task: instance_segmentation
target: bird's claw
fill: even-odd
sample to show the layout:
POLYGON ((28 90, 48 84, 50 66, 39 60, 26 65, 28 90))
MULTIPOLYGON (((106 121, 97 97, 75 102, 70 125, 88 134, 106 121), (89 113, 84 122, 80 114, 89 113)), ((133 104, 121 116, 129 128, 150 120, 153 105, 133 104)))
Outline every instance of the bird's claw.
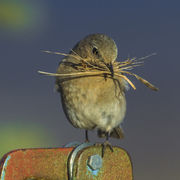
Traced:
POLYGON ((111 152, 114 152, 113 148, 110 142, 109 141, 105 141, 102 145, 102 157, 104 157, 106 147, 108 146, 110 148, 111 152))

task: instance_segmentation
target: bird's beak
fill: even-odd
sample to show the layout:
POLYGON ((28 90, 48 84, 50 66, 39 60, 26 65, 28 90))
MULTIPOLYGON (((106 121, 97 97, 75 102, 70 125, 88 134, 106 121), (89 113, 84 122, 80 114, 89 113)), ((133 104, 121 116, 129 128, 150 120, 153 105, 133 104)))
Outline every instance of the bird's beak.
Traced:
POLYGON ((111 73, 111 76, 114 77, 114 71, 112 63, 108 64, 106 64, 107 67, 111 73))

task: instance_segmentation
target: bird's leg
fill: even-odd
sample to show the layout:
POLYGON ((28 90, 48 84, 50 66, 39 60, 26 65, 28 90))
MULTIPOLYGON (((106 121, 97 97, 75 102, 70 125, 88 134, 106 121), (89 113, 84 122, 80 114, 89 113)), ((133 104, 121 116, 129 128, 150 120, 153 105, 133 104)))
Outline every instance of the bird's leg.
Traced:
POLYGON ((89 142, 88 134, 88 130, 85 130, 85 142, 89 142))
POLYGON ((109 138, 109 134, 107 131, 105 135, 106 136, 106 140, 105 141, 102 145, 102 157, 104 157, 106 147, 108 146, 113 153, 113 148, 109 141, 108 142, 109 138))

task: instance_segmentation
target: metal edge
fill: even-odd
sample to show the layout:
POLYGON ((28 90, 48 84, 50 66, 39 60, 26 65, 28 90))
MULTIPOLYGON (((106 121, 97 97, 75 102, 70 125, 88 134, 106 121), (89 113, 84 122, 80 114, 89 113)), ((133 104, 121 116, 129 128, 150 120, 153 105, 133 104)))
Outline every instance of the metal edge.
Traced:
POLYGON ((12 156, 8 155, 4 162, 4 164, 2 168, 1 177, 0 175, 1 179, 0 180, 5 180, 5 174, 8 162, 11 157, 12 156))
POLYGON ((67 169, 68 167, 67 172, 68 170, 68 180, 73 180, 73 172, 74 162, 77 155, 79 151, 81 151, 83 149, 91 146, 95 144, 88 142, 90 143, 83 143, 75 147, 71 153, 68 159, 67 169))

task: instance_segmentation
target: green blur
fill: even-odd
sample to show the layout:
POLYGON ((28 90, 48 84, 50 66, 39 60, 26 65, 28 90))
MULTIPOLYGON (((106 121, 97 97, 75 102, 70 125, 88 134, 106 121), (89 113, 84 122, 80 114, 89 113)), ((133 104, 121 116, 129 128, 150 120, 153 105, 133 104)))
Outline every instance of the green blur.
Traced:
POLYGON ((0 28, 7 29, 13 31, 22 31, 25 29, 30 29, 38 24, 37 21, 39 17, 39 14, 41 14, 41 11, 37 5, 32 3, 29 1, 8 0, 4 1, 6 0, 0 2, 0 28))
POLYGON ((28 124, 12 123, 8 123, 0 126, 0 158, 6 153, 15 149, 26 148, 49 147, 48 146, 54 142, 52 142, 53 138, 48 134, 47 133, 47 129, 44 128, 35 124, 28 124))

